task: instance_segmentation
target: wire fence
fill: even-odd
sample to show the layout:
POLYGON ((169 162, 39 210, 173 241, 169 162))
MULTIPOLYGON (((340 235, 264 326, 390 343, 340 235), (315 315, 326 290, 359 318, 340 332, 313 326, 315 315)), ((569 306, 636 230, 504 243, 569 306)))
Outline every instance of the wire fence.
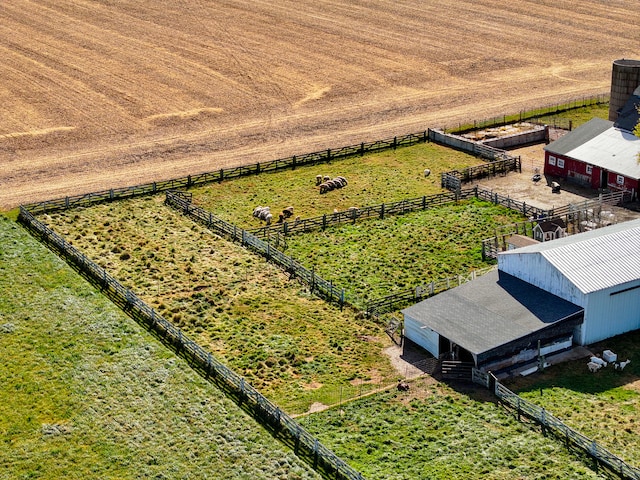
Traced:
POLYGON ((543 408, 519 396, 500 383, 491 373, 484 373, 474 369, 473 374, 473 381, 491 389, 502 404, 513 409, 517 412, 518 421, 523 416, 532 420, 539 424, 545 433, 549 431, 566 442, 567 447, 572 446, 577 447, 593 458, 598 463, 625 479, 640 480, 640 469, 629 464, 603 447, 594 440, 574 430, 543 408))
POLYGON ((120 284, 117 280, 79 251, 62 237, 37 219, 25 207, 20 207, 19 220, 33 235, 64 259, 126 313, 184 358, 207 379, 216 384, 278 438, 292 446, 295 453, 327 478, 339 480, 364 480, 363 476, 322 444, 291 417, 261 394, 242 377, 221 363, 170 322, 157 313, 137 296, 134 292, 120 284))
MULTIPOLYGON (((609 93, 603 93, 593 96, 577 98, 563 103, 559 103, 551 104, 537 108, 533 110, 522 110, 516 114, 505 114, 488 118, 483 120, 475 120, 471 123, 464 124, 460 123, 456 126, 451 126, 443 128, 442 130, 450 133, 465 133, 469 131, 503 126, 511 123, 527 121, 534 123, 538 119, 554 116, 561 113, 580 108, 596 105, 600 105, 609 103, 610 97, 609 93)), ((557 119, 557 124, 571 128, 567 120, 566 124, 562 119, 557 119)), ((544 123, 549 125, 549 118, 544 123)))

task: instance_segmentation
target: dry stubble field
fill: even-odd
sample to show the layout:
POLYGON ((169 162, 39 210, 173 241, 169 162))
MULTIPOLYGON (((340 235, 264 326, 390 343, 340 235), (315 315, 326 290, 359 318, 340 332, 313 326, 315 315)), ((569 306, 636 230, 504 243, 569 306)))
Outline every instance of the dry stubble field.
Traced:
POLYGON ((637 56, 639 15, 637 0, 589 0, 578 2, 477 0, 340 2, 324 0, 231 1, 178 0, 173 2, 84 0, 14 0, 0 4, 0 96, 3 106, 0 116, 0 208, 11 208, 23 203, 147 182, 402 134, 608 91, 612 60, 637 56))

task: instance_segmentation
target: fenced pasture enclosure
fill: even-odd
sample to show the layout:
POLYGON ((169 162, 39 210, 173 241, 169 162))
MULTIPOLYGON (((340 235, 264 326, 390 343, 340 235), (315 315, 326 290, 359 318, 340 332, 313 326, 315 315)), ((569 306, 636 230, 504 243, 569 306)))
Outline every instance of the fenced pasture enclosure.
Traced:
POLYGON ((510 411, 498 407, 489 392, 482 388, 452 388, 425 377, 409 382, 410 390, 401 393, 393 387, 373 396, 343 404, 338 407, 298 419, 304 426, 369 479, 398 479, 407 480, 421 478, 440 480, 458 478, 499 480, 507 478, 575 478, 594 479, 602 477, 591 468, 591 462, 568 451, 562 442, 544 436, 535 429, 519 422, 510 411))
POLYGON ((26 209, 21 209, 21 220, 29 228, 31 233, 56 252, 126 313, 142 325, 146 327, 166 345, 188 360, 196 369, 203 372, 206 380, 210 379, 265 427, 270 430, 285 443, 291 445, 295 454, 309 462, 315 470, 322 473, 327 478, 333 478, 337 480, 363 480, 363 476, 328 449, 283 411, 260 393, 241 376, 221 363, 213 356, 171 323, 158 314, 143 301, 131 290, 126 287, 48 227, 37 220, 26 209))
MULTIPOLYGON (((381 326, 365 321, 347 320, 345 331, 334 330, 335 322, 324 325, 326 344, 336 357, 327 361, 327 355, 309 355, 308 346, 294 342, 317 321, 305 317, 304 328, 298 328, 301 310, 295 306, 282 312, 282 291, 289 282, 276 272, 260 277, 269 264, 234 254, 226 258, 223 242, 196 225, 169 213, 169 209, 158 208, 161 201, 158 195, 129 201, 141 204, 136 214, 123 208, 114 215, 123 202, 115 202, 118 195, 131 196, 159 192, 155 183, 150 189, 111 191, 93 197, 27 206, 21 209, 21 220, 28 224, 60 252, 69 257, 70 263, 91 278, 129 314, 154 330, 158 336, 208 376, 222 382, 241 405, 245 400, 251 413, 268 427, 281 432, 298 454, 330 478, 360 478, 359 474, 310 436, 306 436, 284 412, 285 407, 309 407, 305 391, 324 387, 318 379, 340 378, 360 385, 369 378, 394 374, 380 370, 375 358, 386 343, 381 326), (286 325, 299 329, 260 340, 259 331, 275 331, 263 320, 277 312, 278 328, 286 325), (225 267, 198 269, 203 259, 223 251, 225 267), (340 369, 349 355, 366 361, 348 374, 340 369), (69 243, 48 227, 38 222, 30 212, 31 206, 49 224, 71 239, 69 243), (244 379, 263 381, 261 391, 270 391, 279 401, 271 402, 244 379), (234 292, 226 291, 223 272, 235 269, 234 292), (154 222, 158 230, 150 236, 141 232, 141 226, 154 222), (243 355, 242 344, 260 347, 257 355, 243 355), (272 282, 277 285, 266 305, 264 287, 272 282), (235 311, 224 304, 230 295, 239 302, 235 311), (223 364, 239 354, 241 358, 230 369, 223 364), (255 282, 261 292, 243 296, 255 282), (292 385, 299 387, 293 392, 287 392, 291 403, 287 405, 285 391, 292 385), (209 321, 219 317, 224 321, 210 329, 209 321), (146 295, 162 315, 141 299, 146 295), (258 321, 249 314, 256 310, 263 315, 258 321), (86 255, 76 250, 71 243, 79 245, 83 252, 99 252, 86 255), (216 313, 205 318, 204 313, 213 309, 216 313), (123 288, 119 282, 122 277, 129 286, 123 288), (118 273, 111 278, 104 268, 118 273), (160 289, 172 295, 160 297, 160 289), (161 249, 161 244, 168 239, 172 241, 161 249), (219 355, 223 362, 211 363, 219 355), (82 204, 92 208, 71 208, 82 204), (195 248, 188 243, 195 236, 195 248), (189 327, 186 335, 179 326, 189 327), (236 273, 243 268, 244 279, 236 273), (172 227, 164 223, 169 216, 172 227), (238 326, 243 333, 235 336, 238 326), (99 259, 97 265, 89 257, 99 259)), ((291 272, 302 278, 310 271, 245 230, 219 218, 190 202, 200 197, 190 193, 173 195, 174 207, 206 226, 256 250, 269 260, 275 260, 291 272)), ((410 224, 409 218, 432 210, 403 215, 411 210, 428 208, 427 195, 418 198, 382 204, 377 208, 361 207, 368 215, 377 217, 364 222, 351 210, 350 223, 330 228, 325 213, 322 235, 338 231, 338 236, 350 236, 366 224, 368 230, 377 222, 393 222, 402 227, 410 224)), ((469 220, 482 231, 497 229, 483 223, 486 219, 469 213, 487 207, 481 202, 460 202, 462 190, 454 191, 452 204, 437 209, 440 217, 449 206, 457 218, 469 220)), ((316 301, 304 290, 297 289, 296 296, 316 313, 323 309, 327 314, 319 323, 329 317, 339 317, 338 311, 316 301)), ((305 284, 319 284, 327 297, 335 299, 333 282, 324 285, 324 275, 317 276, 315 264, 305 284)), ((508 215, 520 216, 528 207, 506 199, 516 211, 495 213, 505 217, 497 224, 504 224, 508 215)), ((439 225, 454 244, 467 232, 439 225)), ((434 181, 412 167, 414 180, 427 183, 428 188, 434 188, 434 181)), ((332 250, 312 246, 307 252, 321 251, 323 258, 336 259, 332 250)), ((301 247, 295 244, 304 234, 287 238, 287 253, 301 247)), ((262 180, 258 167, 237 176, 262 180)), ((434 226, 441 217, 419 218, 418 224, 434 226)), ((362 245, 384 245, 384 241, 367 239, 355 242, 362 245)), ((344 291, 340 288, 339 304, 347 303, 344 291)), ((345 247, 334 238, 330 241, 342 251, 345 247)), ((195 187, 192 177, 187 177, 186 187, 195 187)), ((218 185, 223 185, 225 177, 218 172, 218 185)), ((256 200, 251 198, 245 201, 244 210, 256 200)), ((308 344, 316 342, 319 337, 310 335, 308 344)), ((404 237, 405 244, 416 243, 412 238, 404 237)), ((347 220, 338 210, 337 219, 347 220)), ((386 147, 395 149, 395 141, 386 147)), ((160 190, 170 188, 167 182, 160 190)), ((478 250, 472 254, 481 259, 478 250)), ((328 390, 335 391, 335 383, 328 390)))
POLYGON ((250 383, 284 410, 291 413, 305 412, 324 389, 353 380, 382 379, 392 382, 395 378, 391 365, 380 365, 380 351, 389 344, 382 327, 364 319, 355 319, 353 310, 341 310, 321 299, 277 267, 244 247, 219 236, 163 203, 163 196, 100 205, 87 209, 45 215, 42 219, 120 281, 170 322, 183 330, 198 343, 231 368, 244 376, 250 383))

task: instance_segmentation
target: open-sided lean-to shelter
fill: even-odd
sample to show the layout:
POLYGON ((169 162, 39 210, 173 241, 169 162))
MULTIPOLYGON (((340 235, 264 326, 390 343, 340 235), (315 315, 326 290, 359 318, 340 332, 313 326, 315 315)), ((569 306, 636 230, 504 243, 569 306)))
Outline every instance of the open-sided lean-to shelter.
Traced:
POLYGON ((481 370, 496 370, 513 367, 532 361, 539 355, 545 355, 568 348, 573 344, 586 345, 640 328, 640 220, 634 220, 562 238, 498 253, 498 270, 416 304, 403 310, 406 338, 421 346, 437 357, 455 356, 459 359, 471 361, 481 370))

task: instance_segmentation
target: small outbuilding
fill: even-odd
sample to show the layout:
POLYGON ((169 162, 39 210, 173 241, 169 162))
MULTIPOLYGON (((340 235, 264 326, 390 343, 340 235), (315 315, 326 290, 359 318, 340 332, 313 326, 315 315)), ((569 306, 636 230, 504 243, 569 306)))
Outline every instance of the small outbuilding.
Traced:
POLYGON ((560 217, 548 220, 539 222, 533 227, 533 239, 538 242, 543 242, 560 238, 566 236, 566 223, 560 217))

